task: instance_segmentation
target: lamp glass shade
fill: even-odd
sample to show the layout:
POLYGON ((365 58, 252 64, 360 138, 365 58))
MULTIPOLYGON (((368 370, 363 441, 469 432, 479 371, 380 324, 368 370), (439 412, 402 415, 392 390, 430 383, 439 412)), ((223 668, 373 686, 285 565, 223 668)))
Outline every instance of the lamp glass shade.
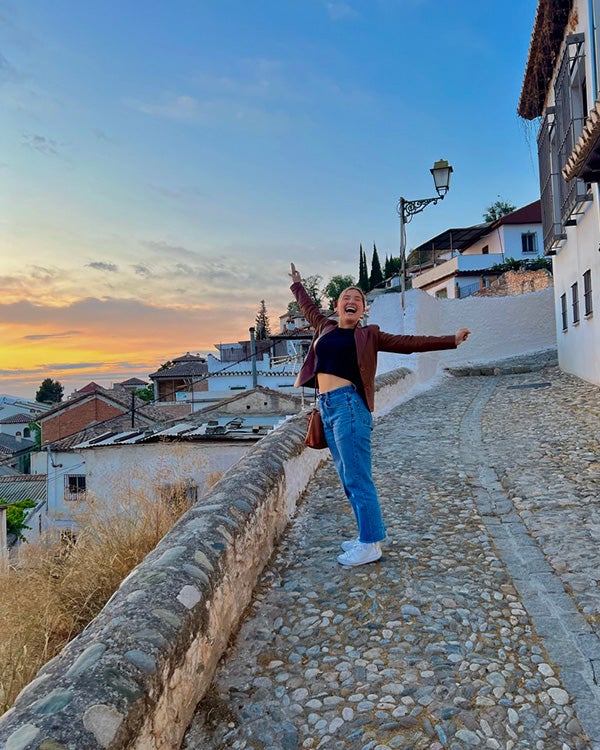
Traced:
POLYGON ((450 177, 453 169, 446 160, 438 160, 434 165, 432 169, 430 170, 433 176, 435 186, 437 193, 441 196, 445 195, 449 189, 450 181, 450 177))

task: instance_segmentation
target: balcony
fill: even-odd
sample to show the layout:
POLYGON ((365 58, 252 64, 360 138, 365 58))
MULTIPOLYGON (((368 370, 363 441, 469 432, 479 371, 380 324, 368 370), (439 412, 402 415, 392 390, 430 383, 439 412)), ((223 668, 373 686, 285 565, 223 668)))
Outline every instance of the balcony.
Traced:
POLYGON ((503 254, 475 254, 471 255, 460 255, 443 262, 428 270, 423 273, 412 278, 412 288, 422 288, 456 275, 459 273, 467 273, 471 272, 477 274, 483 271, 490 270, 494 265, 503 263, 506 260, 503 254))

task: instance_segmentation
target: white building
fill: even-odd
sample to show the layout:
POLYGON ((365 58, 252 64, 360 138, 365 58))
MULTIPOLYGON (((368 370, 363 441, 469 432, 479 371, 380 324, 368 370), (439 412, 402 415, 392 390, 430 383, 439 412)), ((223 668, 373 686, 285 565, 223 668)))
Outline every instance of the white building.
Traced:
POLYGON ((152 500, 168 498, 169 494, 184 489, 192 499, 202 496, 210 484, 229 468, 258 440, 301 409, 301 400, 283 393, 259 387, 233 396, 184 419, 126 429, 119 418, 87 428, 48 445, 32 457, 32 474, 46 476, 46 501, 30 524, 39 532, 55 529, 66 531, 75 528, 90 498, 107 506, 120 502, 119 498, 142 497, 152 500))
POLYGON ((486 287, 499 276, 499 272, 494 270, 495 265, 503 264, 509 259, 527 263, 543 256, 543 249, 540 201, 538 200, 494 221, 462 228, 449 229, 411 251, 411 256, 419 262, 422 257, 425 262, 411 268, 412 287, 422 289, 432 296, 451 299, 467 297, 486 287))
POLYGON ((544 252, 553 257, 553 266, 558 355, 561 368, 593 383, 600 384, 600 236, 600 113, 599 88, 600 0, 539 0, 517 113, 529 121, 539 118, 538 147, 542 209, 544 252))

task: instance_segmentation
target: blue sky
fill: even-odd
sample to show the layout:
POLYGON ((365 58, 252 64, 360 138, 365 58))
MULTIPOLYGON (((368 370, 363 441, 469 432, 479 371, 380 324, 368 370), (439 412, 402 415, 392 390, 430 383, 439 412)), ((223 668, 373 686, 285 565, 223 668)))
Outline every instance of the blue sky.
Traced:
POLYGON ((486 207, 500 197, 520 206, 539 198, 534 126, 519 119, 516 110, 536 7, 535 0, 508 0, 504 3, 440 0, 194 0, 164 2, 133 0, 17 0, 0 3, 0 143, 1 207, 0 392, 29 395, 46 375, 77 387, 92 379, 105 384, 134 375, 144 377, 162 362, 186 351, 208 351, 215 342, 244 339, 263 298, 275 326, 290 297, 287 272, 292 259, 304 275, 357 274, 359 243, 370 254, 375 241, 381 258, 398 252, 397 199, 419 199, 435 194, 429 168, 442 157, 455 167, 450 192, 444 201, 415 217, 406 232, 409 249, 448 227, 479 223, 486 207))

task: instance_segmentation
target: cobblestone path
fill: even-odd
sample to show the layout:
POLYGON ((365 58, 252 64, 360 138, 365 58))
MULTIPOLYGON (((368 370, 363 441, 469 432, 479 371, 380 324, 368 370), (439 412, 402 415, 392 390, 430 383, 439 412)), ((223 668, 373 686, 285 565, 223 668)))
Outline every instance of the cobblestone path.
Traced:
POLYGON ((378 421, 374 433, 374 471, 388 528, 388 538, 381 561, 350 570, 336 563, 340 542, 357 533, 331 462, 319 471, 257 590, 253 606, 185 737, 184 750, 327 748, 333 750, 433 750, 469 748, 559 750, 600 749, 600 564, 600 390, 549 366, 541 371, 490 377, 447 377, 439 386, 399 406, 378 421))

